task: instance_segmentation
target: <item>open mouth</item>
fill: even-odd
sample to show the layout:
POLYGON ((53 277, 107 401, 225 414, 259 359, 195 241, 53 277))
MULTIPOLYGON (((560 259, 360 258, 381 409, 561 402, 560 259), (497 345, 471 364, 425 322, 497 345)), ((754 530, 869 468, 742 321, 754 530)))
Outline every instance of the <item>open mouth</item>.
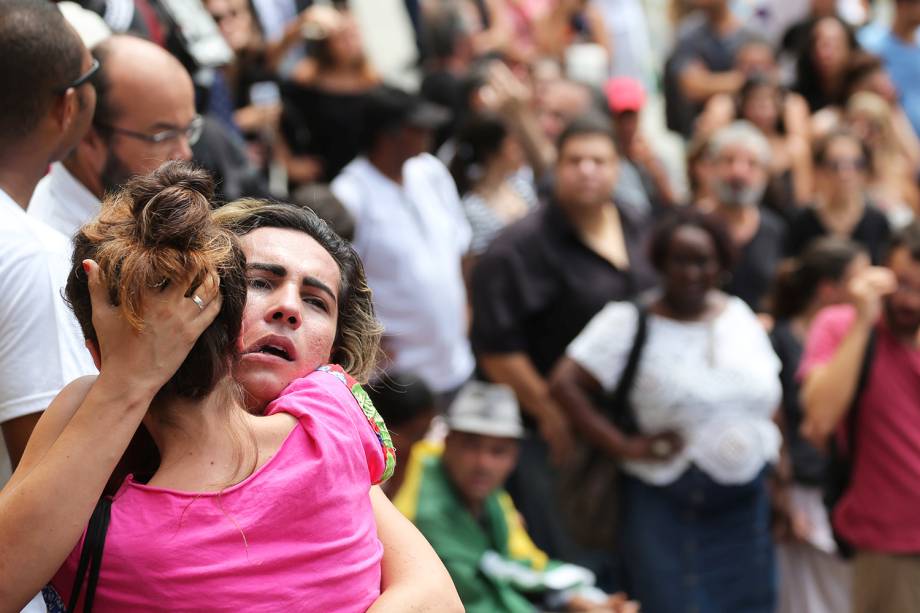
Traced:
POLYGON ((292 343, 287 338, 274 336, 272 337, 266 337, 257 342, 244 352, 246 354, 264 354, 274 356, 290 362, 294 361, 296 357, 292 343))

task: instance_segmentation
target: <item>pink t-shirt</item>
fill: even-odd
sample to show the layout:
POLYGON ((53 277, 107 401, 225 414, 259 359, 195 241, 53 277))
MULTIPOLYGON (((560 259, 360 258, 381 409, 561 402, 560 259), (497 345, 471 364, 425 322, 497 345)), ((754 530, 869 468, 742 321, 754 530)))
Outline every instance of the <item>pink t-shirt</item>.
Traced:
MULTIPOLYGON (((879 323, 875 352, 866 388, 862 397, 857 425, 856 459, 849 489, 835 508, 833 522, 840 534, 858 548, 890 553, 920 553, 920 351, 900 342, 879 323)), ((815 367, 830 361, 855 319, 855 310, 849 305, 825 308, 815 319, 809 334, 799 373, 804 377, 815 367)))
MULTIPOLYGON (((364 612, 380 594, 382 546, 378 539, 368 489, 382 478, 387 460, 381 439, 340 373, 319 370, 292 383, 267 409, 267 414, 286 412, 298 418, 299 427, 294 427, 274 457, 240 483, 217 493, 189 493, 142 485, 128 478, 114 496, 94 608, 98 611, 309 611, 364 612)), ((65 603, 69 600, 82 545, 82 539, 51 582, 65 603)))

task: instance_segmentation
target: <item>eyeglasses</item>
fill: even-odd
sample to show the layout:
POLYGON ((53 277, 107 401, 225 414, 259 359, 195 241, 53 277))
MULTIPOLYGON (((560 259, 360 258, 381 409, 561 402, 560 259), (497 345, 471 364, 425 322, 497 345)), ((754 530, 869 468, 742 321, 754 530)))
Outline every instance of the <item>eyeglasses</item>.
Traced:
POLYGON ((833 159, 825 160, 823 164, 828 169, 838 173, 848 170, 852 170, 861 171, 866 169, 867 163, 864 158, 843 158, 839 159, 833 159))
POLYGON ((100 68, 101 65, 98 59, 93 59, 91 65, 87 71, 69 84, 58 90, 58 94, 63 94, 69 89, 73 88, 75 89, 92 80, 100 68))
POLYGON ((184 135, 190 146, 194 145, 199 140, 203 130, 203 119, 199 114, 185 128, 171 128, 152 134, 148 134, 127 129, 107 124, 97 123, 98 126, 118 134, 144 141, 155 145, 159 145, 177 139, 184 135))

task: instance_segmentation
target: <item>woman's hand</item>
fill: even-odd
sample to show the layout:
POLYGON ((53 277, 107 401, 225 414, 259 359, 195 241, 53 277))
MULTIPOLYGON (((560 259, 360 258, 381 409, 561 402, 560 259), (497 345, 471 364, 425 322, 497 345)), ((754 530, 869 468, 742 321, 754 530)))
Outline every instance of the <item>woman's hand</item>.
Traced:
POLYGON ((164 289, 153 288, 145 289, 141 301, 143 308, 143 328, 139 332, 127 321, 118 307, 111 305, 102 272, 93 260, 85 260, 83 265, 87 275, 92 307, 92 319, 97 338, 97 346, 91 348, 100 371, 100 380, 108 379, 122 386, 141 386, 155 394, 179 368, 203 331, 212 323, 220 309, 219 278, 211 275, 199 287, 191 288, 191 277, 169 285, 164 289), (197 296, 201 304, 193 300, 197 296))
POLYGON ((626 438, 621 447, 619 455, 620 459, 660 462, 668 461, 681 451, 683 444, 681 437, 675 432, 667 432, 649 436, 638 435, 626 438))

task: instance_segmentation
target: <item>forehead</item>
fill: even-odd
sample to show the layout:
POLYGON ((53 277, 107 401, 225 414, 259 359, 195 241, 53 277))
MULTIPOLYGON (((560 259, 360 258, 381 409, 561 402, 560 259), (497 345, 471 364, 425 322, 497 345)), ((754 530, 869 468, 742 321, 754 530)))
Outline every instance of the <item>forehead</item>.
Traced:
POLYGON ((716 161, 724 161, 745 160, 753 162, 760 166, 760 160, 755 150, 751 147, 739 142, 724 145, 718 153, 716 157, 716 161))
POLYGON ((615 146, 608 136, 601 134, 583 134, 570 137, 563 144, 559 154, 559 159, 576 157, 597 156, 615 157, 616 153, 615 146))
POLYGON ((339 287, 340 269, 333 257, 315 240, 304 232, 286 228, 259 228, 239 238, 248 264, 267 264, 284 267, 289 277, 299 280, 305 277, 314 277, 335 290, 338 295, 339 287))
POLYGON ((111 86, 109 94, 110 103, 121 117, 132 122, 132 127, 142 129, 159 124, 167 124, 179 127, 187 125, 195 116, 194 87, 190 78, 183 68, 164 58, 157 58, 143 65, 126 66, 123 61, 109 59, 107 63, 112 64, 109 76, 111 86))

